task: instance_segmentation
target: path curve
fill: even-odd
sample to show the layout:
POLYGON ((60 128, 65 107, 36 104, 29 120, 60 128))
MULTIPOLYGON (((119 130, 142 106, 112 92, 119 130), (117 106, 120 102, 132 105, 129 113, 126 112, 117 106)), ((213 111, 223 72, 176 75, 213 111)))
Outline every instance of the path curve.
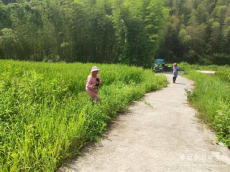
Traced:
POLYGON ((221 143, 217 146, 216 142, 215 133, 212 132, 195 117, 196 111, 188 105, 185 89, 192 89, 193 82, 185 78, 179 76, 176 84, 172 84, 172 74, 165 74, 170 82, 166 88, 158 91, 149 93, 144 96, 143 101, 136 101, 130 105, 128 110, 118 116, 118 117, 110 127, 108 131, 103 134, 103 140, 99 143, 91 143, 82 150, 82 155, 68 162, 67 167, 62 167, 57 171, 64 172, 142 172, 208 172, 212 171, 221 172, 230 172, 230 150, 221 143))

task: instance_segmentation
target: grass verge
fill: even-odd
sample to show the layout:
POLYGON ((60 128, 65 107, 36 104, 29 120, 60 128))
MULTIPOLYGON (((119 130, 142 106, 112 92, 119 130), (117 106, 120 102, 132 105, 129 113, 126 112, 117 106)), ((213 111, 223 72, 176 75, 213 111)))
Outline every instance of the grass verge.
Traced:
POLYGON ((165 76, 161 75, 154 75, 151 70, 143 70, 142 68, 130 67, 123 65, 87 64, 76 63, 72 64, 57 64, 26 62, 0 60, 0 171, 34 171, 54 171, 68 158, 79 153, 80 148, 93 139, 97 139, 101 132, 106 129, 107 124, 112 118, 116 117, 117 112, 127 107, 131 102, 140 98, 147 92, 159 89, 167 85, 167 80, 165 76), (101 102, 95 105, 92 104, 89 97, 85 91, 85 82, 92 66, 97 65, 101 70, 100 75, 103 83, 100 87, 99 95, 101 102))
MULTIPOLYGON (((189 66, 185 67, 186 73, 184 76, 194 81, 195 89, 191 92, 187 92, 188 98, 193 106, 198 110, 200 114, 200 118, 201 118, 210 126, 216 130, 218 140, 220 140, 224 143, 230 148, 230 105, 229 107, 230 101, 230 84, 228 80, 229 75, 228 68, 220 66, 216 68, 222 71, 217 71, 215 76, 207 75, 196 72, 193 69, 193 67, 188 65, 189 66)), ((201 67, 198 69, 207 69, 208 67, 203 68, 201 67)))

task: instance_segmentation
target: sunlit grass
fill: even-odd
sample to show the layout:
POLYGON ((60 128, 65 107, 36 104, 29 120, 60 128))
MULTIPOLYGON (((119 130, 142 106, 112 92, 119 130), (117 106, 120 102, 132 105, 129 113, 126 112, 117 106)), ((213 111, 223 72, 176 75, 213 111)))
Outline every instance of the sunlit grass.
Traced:
POLYGON ((107 124, 112 118, 116 116, 117 112, 125 108, 129 103, 142 97, 144 93, 162 88, 167 85, 166 77, 162 76, 155 76, 151 70, 144 70, 141 68, 122 65, 90 64, 85 64, 77 63, 71 64, 59 63, 43 63, 10 61, 0 60, 0 165, 0 171, 53 171, 67 158, 78 153, 80 148, 86 144, 89 140, 97 139, 99 134, 106 129, 107 124), (85 90, 86 79, 90 72, 91 67, 95 65, 101 70, 100 75, 103 83, 100 87, 99 95, 101 102, 95 105, 91 105, 90 99, 85 90))
POLYGON ((192 65, 182 63, 179 65, 185 68, 186 74, 185 76, 190 79, 194 80, 195 88, 192 93, 188 91, 188 97, 193 106, 197 108, 200 114, 199 117, 209 124, 213 128, 216 130, 218 139, 222 141, 230 148, 230 105, 229 107, 230 101, 230 68, 227 66, 201 66, 198 68, 196 68, 192 65), (204 70, 212 69, 216 71, 216 74, 213 76, 199 73, 194 71, 197 69, 204 70))

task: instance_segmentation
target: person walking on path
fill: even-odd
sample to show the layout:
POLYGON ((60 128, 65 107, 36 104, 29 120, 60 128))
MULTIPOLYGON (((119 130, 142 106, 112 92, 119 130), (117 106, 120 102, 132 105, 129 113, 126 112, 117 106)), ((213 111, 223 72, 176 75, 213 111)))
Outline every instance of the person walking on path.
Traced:
POLYGON ((98 92, 99 90, 99 86, 102 82, 98 73, 100 70, 96 67, 98 66, 94 66, 93 68, 92 66, 91 73, 88 77, 86 81, 86 91, 90 96, 93 101, 99 102, 98 92))
POLYGON ((178 71, 180 70, 178 66, 177 67, 177 63, 174 63, 173 66, 173 72, 172 70, 173 74, 173 82, 174 84, 178 75, 178 71))

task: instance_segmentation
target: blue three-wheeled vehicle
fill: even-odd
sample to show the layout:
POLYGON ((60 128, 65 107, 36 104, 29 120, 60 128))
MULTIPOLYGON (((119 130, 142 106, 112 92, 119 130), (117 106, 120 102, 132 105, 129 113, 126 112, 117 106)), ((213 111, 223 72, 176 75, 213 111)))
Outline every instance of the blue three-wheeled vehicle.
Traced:
POLYGON ((172 71, 173 66, 169 66, 165 65, 164 59, 156 59, 154 63, 154 65, 152 69, 154 73, 155 72, 156 73, 157 72, 172 71))

